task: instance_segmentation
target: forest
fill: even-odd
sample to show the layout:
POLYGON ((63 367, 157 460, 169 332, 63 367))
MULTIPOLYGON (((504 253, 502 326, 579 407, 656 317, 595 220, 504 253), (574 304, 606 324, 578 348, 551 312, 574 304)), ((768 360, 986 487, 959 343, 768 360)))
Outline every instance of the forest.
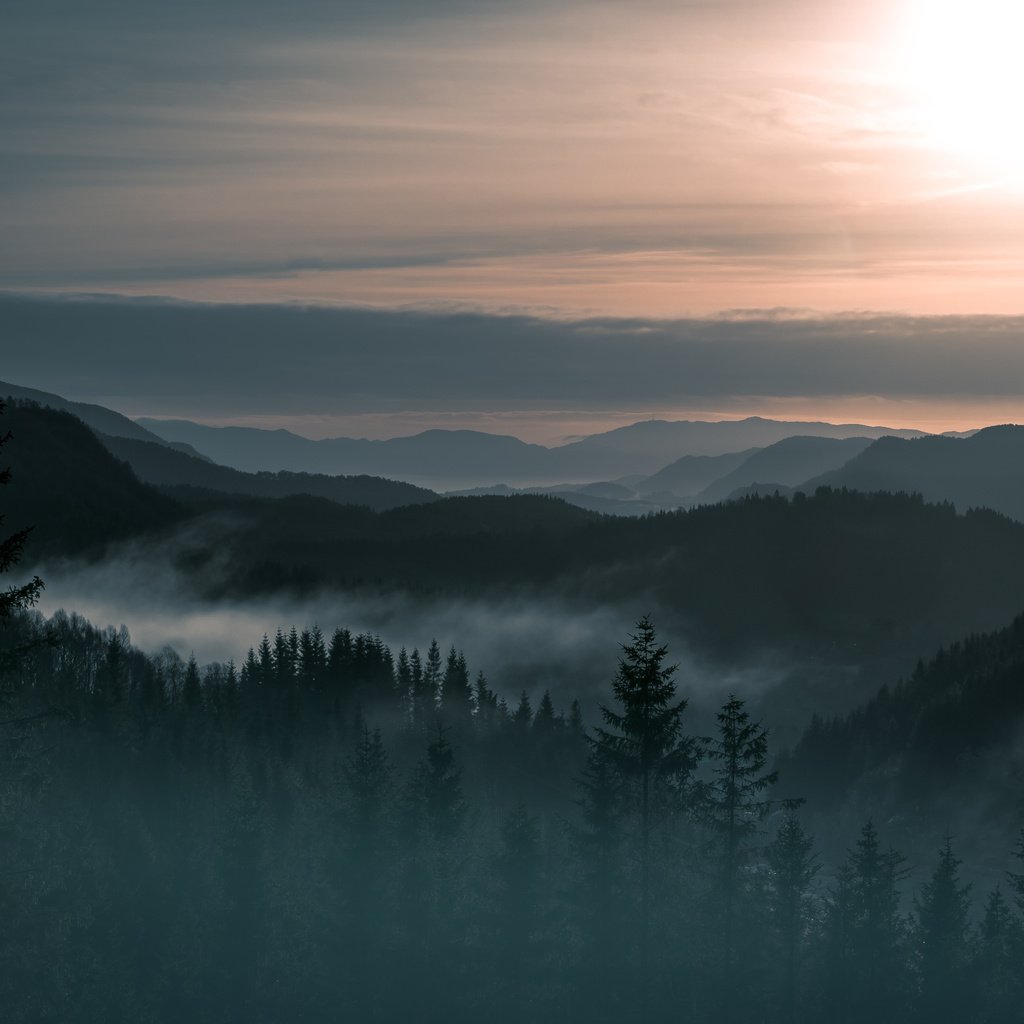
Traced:
POLYGON ((23 610, 9 613, 4 641, 21 649, 4 672, 4 1004, 15 1021, 364 1019, 499 1020, 836 1020, 1009 1021, 1019 1019, 1024 921, 1024 843, 1004 852, 1009 871, 989 892, 965 883, 954 838, 941 838, 921 883, 907 885, 908 866, 879 821, 865 820, 836 864, 825 861, 802 819, 802 801, 775 769, 767 732, 737 696, 724 702, 711 735, 693 735, 669 656, 646 619, 625 640, 597 725, 587 729, 579 703, 557 709, 547 694, 533 708, 526 693, 510 707, 455 649, 393 652, 373 636, 295 628, 262 638, 243 663, 199 665, 168 650, 149 657, 134 648, 124 630, 97 629, 75 615, 42 616, 23 610))
MULTIPOLYGON (((270 627, 239 662, 202 663, 169 647, 146 654, 123 627, 97 627, 70 610, 46 616, 33 609, 45 581, 18 577, 19 559, 38 541, 73 551, 82 534, 60 532, 61 516, 96 528, 164 537, 211 502, 255 510, 283 552, 288 515, 315 499, 182 498, 142 487, 130 471, 87 442, 65 461, 83 478, 104 473, 111 488, 83 491, 83 503, 48 505, 46 473, 22 460, 14 486, 28 490, 1 544, 0 570, 16 581, 0 597, 0 995, 6 1020, 93 1021, 1018 1021, 1024 996, 1024 812, 1016 725, 1023 711, 1024 618, 944 648, 849 711, 811 716, 799 741, 782 750, 743 693, 729 694, 713 716, 695 714, 685 680, 649 615, 608 638, 605 677, 595 704, 593 681, 579 680, 579 696, 498 693, 487 680, 488 667, 435 640, 393 648, 373 634, 336 626, 270 627), (119 503, 122 519, 94 517, 85 495, 119 503), (963 807, 974 808, 983 824, 966 832, 963 807)), ((824 491, 806 499, 756 498, 679 515, 613 523, 549 499, 455 499, 383 512, 316 504, 330 530, 348 529, 346 557, 380 558, 381 573, 436 572, 432 585, 486 586, 505 571, 469 555, 496 534, 511 543, 512 559, 535 545, 534 583, 611 541, 623 544, 606 577, 674 537, 674 567, 753 556, 757 537, 802 537, 812 551, 841 520, 858 523, 843 535, 867 547, 905 524, 929 524, 911 555, 921 565, 936 537, 970 536, 976 544, 946 564, 973 571, 970 555, 1018 526, 987 512, 963 516, 912 497, 824 491)), ((775 630, 795 649, 879 626, 877 609, 863 612, 863 625, 836 616, 835 606, 803 622, 770 617, 727 626, 711 643, 775 630)), ((705 592, 707 621, 725 613, 726 590, 705 592)), ((46 443, 77 436, 70 417, 55 420, 46 443)), ((857 551, 837 552, 831 572, 850 571, 857 551)), ((78 550, 97 563, 105 556, 97 536, 78 550)), ((316 542, 305 532, 287 549, 298 558, 316 542)), ((75 488, 75 471, 59 477, 65 496, 75 488)))

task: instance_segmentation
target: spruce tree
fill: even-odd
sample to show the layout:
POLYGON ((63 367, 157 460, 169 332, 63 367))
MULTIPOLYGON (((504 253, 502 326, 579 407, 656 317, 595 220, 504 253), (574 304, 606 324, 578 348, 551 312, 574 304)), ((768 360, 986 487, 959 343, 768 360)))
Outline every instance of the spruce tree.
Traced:
POLYGON ((423 675, 424 700, 425 704, 429 701, 429 708, 425 706, 425 711, 432 716, 436 714, 441 705, 443 680, 442 671, 442 660, 439 646, 437 640, 433 638, 428 648, 423 675))
POLYGON ((735 950, 737 913, 744 882, 743 871, 751 852, 750 848, 770 810, 771 803, 760 795, 777 781, 777 772, 764 770, 767 760, 767 731, 758 723, 752 722, 742 700, 731 694, 718 714, 718 735, 708 747, 708 755, 714 762, 712 783, 705 790, 704 816, 717 839, 718 863, 717 893, 721 916, 721 943, 720 976, 723 1013, 726 1023, 732 1019, 738 993, 735 950))
MULTIPOLYGON (((15 613, 31 607, 38 601, 44 586, 43 581, 35 575, 29 582, 10 586, 0 591, 0 632, 5 627, 15 613)), ((11 571, 21 559, 26 541, 31 532, 32 527, 25 527, 0 539, 0 575, 11 571)), ((33 641, 23 639, 10 643, 4 638, 0 643, 0 673, 9 669, 35 645, 33 641)), ((3 467, 0 471, 0 486, 7 485, 11 479, 11 470, 3 467)), ((0 435, 0 449, 11 440, 10 431, 0 435)), ((4 523, 6 516, 0 513, 0 528, 4 523)), ((0 401, 0 416, 5 408, 4 403, 0 401)))
POLYGON ((971 987, 977 1002, 976 1018, 982 1024, 1011 1024, 1019 1019, 1021 1003, 1024 998, 1024 980, 1020 967, 1021 959, 1024 954, 1024 928, 999 888, 991 892, 986 902, 973 951, 972 983, 971 987))
POLYGON ((809 896, 812 883, 819 869, 813 850, 814 842, 804 829, 796 813, 797 801, 789 801, 786 806, 785 817, 767 851, 769 906, 775 932, 781 948, 783 965, 781 1003, 783 1021, 793 1022, 798 1019, 799 972, 804 938, 807 932, 810 915, 809 896))
POLYGON ((903 877, 904 858, 893 849, 883 849, 877 830, 869 819, 840 871, 829 922, 833 949, 829 989, 832 1015, 841 1020, 855 1022, 866 1020, 903 1021, 907 1014, 906 922, 900 912, 899 883, 903 877))
POLYGON ((696 742, 684 735, 682 717, 688 702, 676 698, 675 665, 666 665, 667 648, 657 642, 655 628, 646 616, 639 621, 629 643, 621 645, 623 652, 613 687, 616 707, 600 706, 603 725, 596 728, 591 740, 594 755, 615 776, 623 822, 632 819, 639 880, 638 958, 639 1010, 641 1019, 646 1019, 650 1010, 652 905, 655 893, 652 842, 654 830, 668 823, 684 807, 685 791, 698 759, 696 742))
POLYGON ((947 1015, 952 1019, 962 1019, 967 1013, 970 1003, 967 987, 969 885, 960 885, 959 872, 960 862, 952 852, 951 840, 947 838, 930 879, 924 883, 914 903, 916 921, 913 934, 917 983, 917 1015, 921 1021, 933 1021, 947 1015))

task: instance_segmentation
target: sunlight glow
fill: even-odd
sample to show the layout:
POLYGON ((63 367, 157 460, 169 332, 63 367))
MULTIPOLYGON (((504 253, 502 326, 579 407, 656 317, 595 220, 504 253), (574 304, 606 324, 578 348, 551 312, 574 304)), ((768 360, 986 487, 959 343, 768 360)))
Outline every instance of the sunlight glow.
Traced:
POLYGON ((1024 95, 1024 5, 1018 0, 911 0, 900 43, 896 49, 897 73, 913 99, 912 121, 926 143, 967 158, 994 175, 1016 176, 1024 173, 1024 133, 1021 129, 1021 100, 1024 95))

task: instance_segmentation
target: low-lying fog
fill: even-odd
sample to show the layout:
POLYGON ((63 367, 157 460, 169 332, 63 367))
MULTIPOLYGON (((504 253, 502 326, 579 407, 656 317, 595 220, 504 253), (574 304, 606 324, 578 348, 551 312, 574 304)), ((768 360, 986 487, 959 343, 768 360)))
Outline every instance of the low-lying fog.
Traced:
MULTIPOLYGON (((319 625, 328 638, 337 626, 377 635, 397 653, 402 646, 424 652, 434 637, 444 653, 453 645, 464 651, 473 677, 482 669, 490 685, 512 704, 525 689, 535 702, 549 688, 558 707, 566 708, 576 696, 592 716, 598 702, 608 701, 620 651, 639 616, 650 613, 672 663, 678 664, 677 684, 695 711, 711 712, 733 691, 754 703, 800 674, 783 663, 722 667, 700 658, 668 617, 628 599, 617 605, 582 610, 557 597, 517 596, 483 600, 425 600, 400 593, 374 594, 326 591, 304 599, 284 595, 227 603, 198 596, 184 576, 167 561, 135 552, 101 564, 40 566, 37 570, 47 584, 38 608, 48 616, 60 608, 79 613, 97 626, 126 626, 134 644, 151 654, 168 644, 186 658, 192 652, 201 664, 232 659, 240 665, 250 647, 257 647, 263 633, 319 625)), ((786 713, 793 725, 805 723, 811 708, 802 706, 786 713)))

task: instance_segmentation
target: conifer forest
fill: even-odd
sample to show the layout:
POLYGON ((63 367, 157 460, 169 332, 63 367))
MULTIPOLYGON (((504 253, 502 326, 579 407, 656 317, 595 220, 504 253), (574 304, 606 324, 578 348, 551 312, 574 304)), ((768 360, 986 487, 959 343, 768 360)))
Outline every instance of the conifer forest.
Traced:
MULTIPOLYGON (((990 737, 1020 697, 1024 623, 952 646, 848 715, 814 716, 798 742, 781 751, 741 693, 730 694, 712 716, 696 716, 671 653, 646 614, 611 639, 598 701, 498 692, 455 644, 390 647, 377 636, 339 626, 278 626, 252 641, 244 660, 201 664, 169 647, 144 654, 124 627, 98 627, 71 610, 45 615, 35 608, 46 581, 17 576, 36 529, 7 534, 0 566, 13 582, 3 594, 2 844, 4 868, 0 982, 7 1021, 364 1021, 504 1021, 1018 1021, 1024 989, 1024 832, 989 851, 984 872, 965 862, 941 801, 916 822, 933 837, 929 855, 913 864, 894 842, 894 822, 928 800, 923 790, 968 728, 990 737), (858 778, 897 756, 907 783, 893 796, 864 784, 860 819, 826 812, 858 778)), ((1005 793, 1007 819, 1022 805, 1012 786, 1005 793)))

